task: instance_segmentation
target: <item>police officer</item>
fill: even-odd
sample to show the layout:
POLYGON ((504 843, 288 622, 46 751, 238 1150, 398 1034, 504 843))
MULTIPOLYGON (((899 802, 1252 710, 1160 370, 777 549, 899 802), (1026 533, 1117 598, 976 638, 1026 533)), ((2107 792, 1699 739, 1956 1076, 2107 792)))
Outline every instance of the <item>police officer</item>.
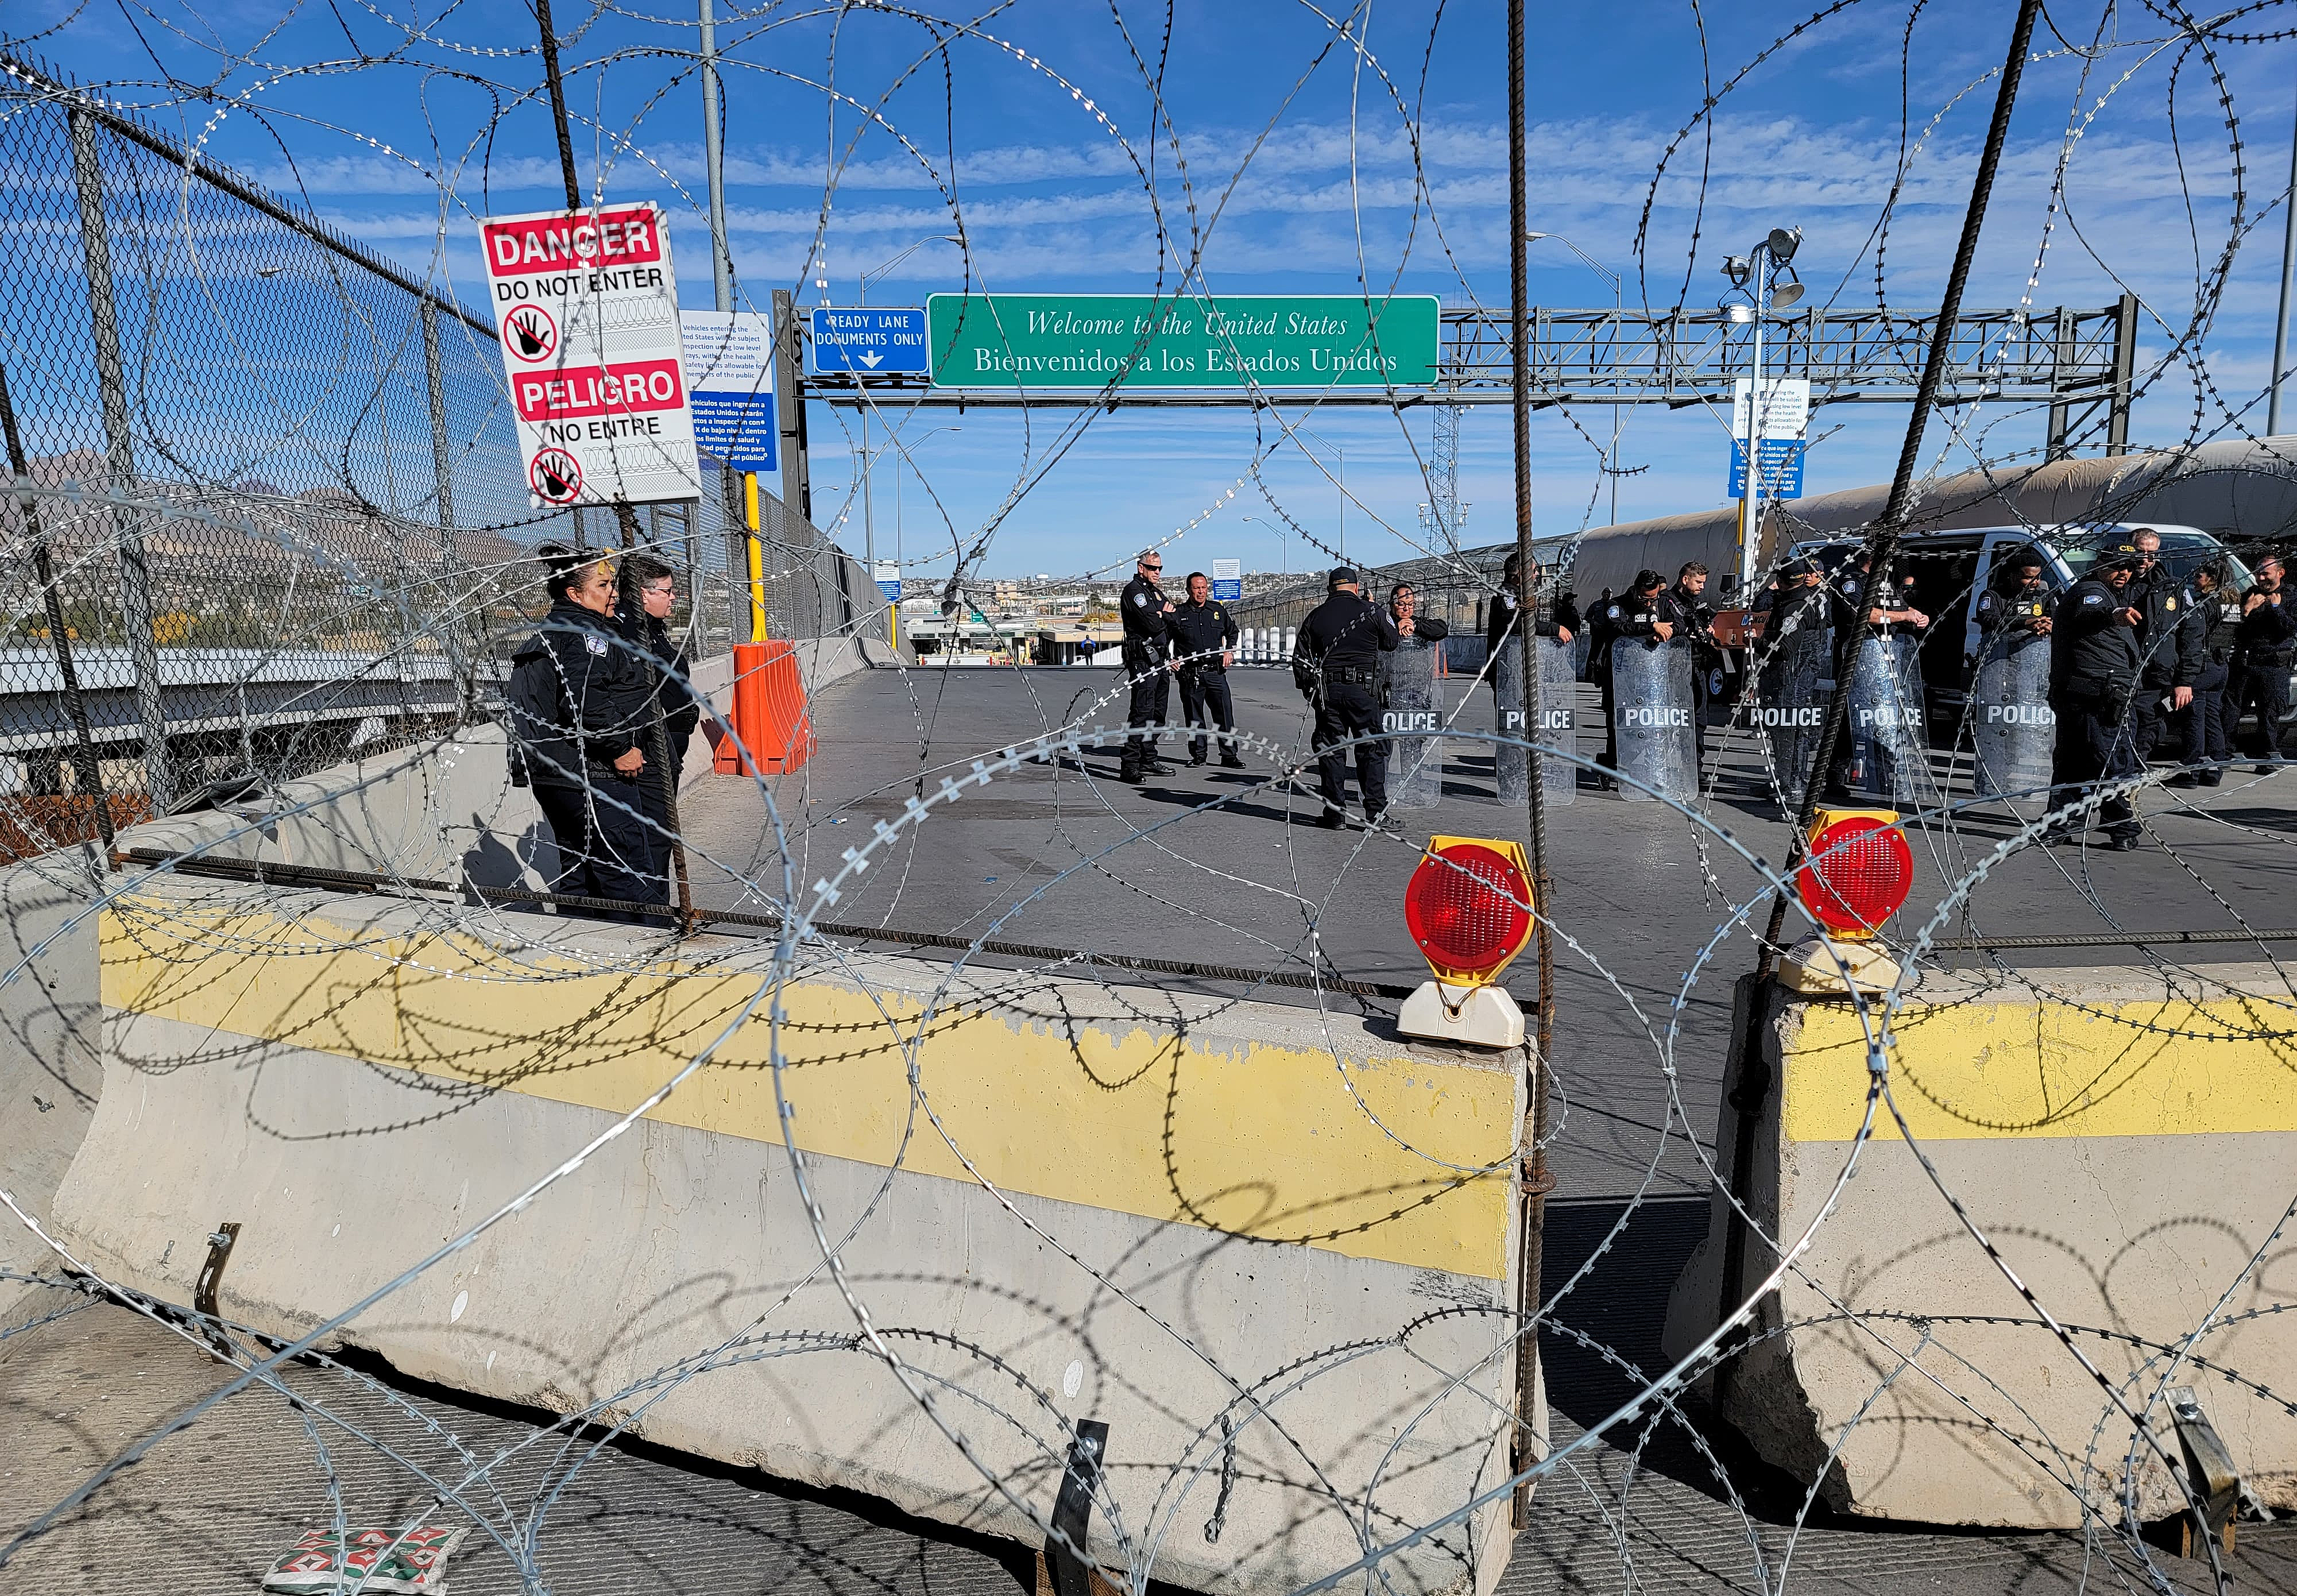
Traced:
POLYGON ((2046 583, 2043 558, 2029 547, 1998 563, 1994 579, 1977 602, 1976 612, 1983 639, 1989 643, 1997 638, 2046 638, 2051 635, 2058 600, 2046 583))
POLYGON ((1871 580, 1871 556, 1863 547, 1855 560, 1835 578, 1832 618, 1838 670, 1848 666, 1845 658, 1862 599, 1867 600, 1866 614, 1872 637, 1916 636, 1930 624, 1930 617, 1914 606, 1903 590, 1897 598, 1879 592, 1870 595, 1865 592, 1871 580))
MULTIPOLYGON (((1646 568, 1640 572, 1626 594, 1603 606, 1593 633, 1589 668, 1599 682, 1606 732, 1604 751, 1600 761, 1607 770, 1618 769, 1613 662, 1623 641, 1654 650, 1670 641, 1685 623, 1659 572, 1646 568)), ((1612 784, 1608 777, 1602 780, 1607 791, 1612 784)))
POLYGON ((650 682, 613 622, 617 575, 611 559, 546 543, 536 551, 544 563, 550 608, 540 629, 515 651, 505 694, 515 761, 514 780, 523 775, 552 831, 559 864, 551 889, 569 894, 646 903, 663 902, 662 886, 653 876, 640 777, 646 763, 642 742, 651 723, 650 682))
MULTIPOLYGON (((1835 575, 1830 608, 1836 680, 1855 666, 1848 651, 1863 608, 1872 638, 1885 639, 1901 636, 1918 637, 1931 618, 1912 605, 1902 586, 1899 595, 1890 596, 1872 580, 1871 555, 1863 546, 1855 559, 1835 575)), ((1858 753, 1856 737, 1839 736, 1828 775, 1828 794, 1840 802, 1851 797, 1851 771, 1858 753)), ((1886 650, 1895 675, 1896 659, 1886 650)), ((1918 707, 1920 688, 1914 687, 1918 707)))
POLYGON ((621 564, 616 625, 632 646, 631 655, 650 686, 640 742, 647 761, 639 783, 650 849, 650 872, 667 901, 670 859, 674 834, 673 802, 687 744, 700 717, 700 706, 691 691, 687 657, 668 628, 676 604, 675 575, 669 566, 646 554, 631 554, 621 564), (657 700, 663 722, 659 747, 653 727, 657 700))
POLYGON ((1766 647, 1774 653, 1788 636, 1821 630, 1831 623, 1832 596, 1824 587, 1824 571, 1815 560, 1804 555, 1782 565, 1763 596, 1759 606, 1764 616, 1760 633, 1766 647))
POLYGON ((2227 688, 2236 636, 2243 618, 2242 601, 2225 593, 2223 570, 2213 563, 2195 570, 2189 583, 2202 630, 2200 668, 2193 685, 2194 697, 2183 722, 2183 762, 2187 768, 2164 785, 2184 787, 2221 786, 2224 766, 2232 757, 2230 717, 2227 713, 2227 688))
POLYGON ((1722 652, 1713 638, 1711 628, 1717 612, 1702 597, 1710 576, 1708 568, 1701 562, 1691 561, 1681 567, 1668 595, 1682 621, 1682 632, 1692 648, 1693 723, 1697 757, 1703 770, 1706 756, 1706 736, 1710 677, 1723 661, 1722 652))
MULTIPOLYGON (((2125 543, 2104 551, 2091 573, 2065 594, 2054 616, 2050 702, 2057 720, 2049 805, 2055 810, 2079 800, 2089 785, 2136 776, 2142 769, 2130 739, 2128 710, 2143 670, 2136 633, 2145 618, 2128 593, 2139 556, 2134 544, 2125 543)), ((2136 848, 2141 833, 2127 794, 2106 799, 2098 810, 2111 851, 2124 851, 2136 848)), ((2071 819, 2061 819, 2044 834, 2046 842, 2079 841, 2083 828, 2071 819)))
POLYGON ((1131 686, 1127 725, 1132 729, 1121 758, 1120 779, 1137 784, 1149 775, 1173 775, 1173 767, 1159 759, 1154 742, 1139 728, 1163 724, 1168 713, 1171 685, 1170 620, 1176 607, 1164 596, 1158 579, 1163 567, 1161 555, 1152 548, 1140 553, 1135 574, 1122 592, 1120 608, 1123 624, 1122 663, 1131 686))
POLYGON ((2136 631, 2142 663, 2139 692, 2133 697, 2129 740, 2141 763, 2152 756, 2169 715, 2187 710, 2194 696, 2193 684, 2200 672, 2203 629, 2193 594, 2160 563, 2161 536, 2152 529, 2138 529, 2129 539, 2137 551, 2138 564, 2127 597, 2143 617, 2136 631))
POLYGON ((1313 744, 1317 750, 1323 805, 1318 824, 1333 830, 1346 823, 1346 755, 1334 745, 1356 737, 1355 766, 1367 825, 1376 823, 1386 811, 1385 745, 1379 736, 1380 712, 1376 694, 1379 655, 1398 646, 1397 631, 1386 612, 1362 597, 1357 572, 1345 566, 1333 569, 1328 578, 1328 598, 1310 613, 1298 629, 1293 664, 1296 683, 1309 695, 1316 712, 1313 744))
MULTIPOLYGON (((1513 643, 1519 647, 1515 625, 1519 608, 1521 555, 1519 551, 1506 556, 1500 588, 1486 609, 1486 660, 1494 660, 1500 649, 1513 643)), ((1554 575, 1551 568, 1535 567, 1535 636, 1571 642, 1583 622, 1571 593, 1554 591, 1554 575)))
MULTIPOLYGON (((2246 749, 2263 749, 2252 757, 2284 759, 2282 721, 2289 708, 2288 680, 2293 646, 2297 646, 2297 605, 2286 603, 2284 564, 2278 556, 2268 556, 2257 567, 2257 580, 2242 601, 2242 616, 2235 631, 2224 711, 2227 728, 2236 728, 2243 714, 2255 710, 2260 733, 2246 749)), ((2259 764, 2257 773, 2269 772, 2271 765, 2259 764)))
MULTIPOLYGON (((1176 652, 1175 662, 1184 716, 1198 734, 1190 741, 1190 766, 1201 767, 1207 761, 1207 739, 1204 733, 1208 724, 1215 724, 1223 734, 1233 734, 1233 701, 1227 676, 1239 632, 1225 605, 1211 598, 1209 577, 1198 571, 1185 578, 1186 600, 1170 615, 1168 627, 1176 652)), ((1234 736, 1224 735, 1220 737, 1221 766, 1231 769, 1244 768, 1234 736)))

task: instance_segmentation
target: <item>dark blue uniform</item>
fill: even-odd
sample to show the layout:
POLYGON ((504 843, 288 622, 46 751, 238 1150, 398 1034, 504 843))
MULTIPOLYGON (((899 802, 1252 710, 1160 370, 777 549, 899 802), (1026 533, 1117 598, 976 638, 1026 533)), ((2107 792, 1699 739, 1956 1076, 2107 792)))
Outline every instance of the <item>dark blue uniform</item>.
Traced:
POLYGON ((650 850, 650 870, 663 901, 667 901, 670 858, 674 832, 671 811, 687 744, 700 717, 700 706, 689 689, 691 666, 664 622, 646 613, 636 599, 627 602, 617 616, 617 628, 632 643, 640 674, 649 679, 660 702, 663 727, 661 750, 655 748, 651 731, 652 703, 642 712, 646 722, 639 736, 647 761, 638 781, 650 850))
POLYGON ((1149 738, 1140 736, 1137 728, 1163 724, 1168 714, 1172 677, 1165 665, 1169 656, 1169 621, 1173 609, 1157 584, 1138 572, 1122 592, 1120 609, 1124 628, 1122 660, 1130 685, 1127 725, 1136 730, 1126 741, 1121 762, 1121 779, 1137 782, 1143 773, 1169 774, 1149 738))
POLYGON ((2287 588, 2279 583, 2268 588, 2261 583, 2252 589, 2252 596, 2262 596, 2263 602, 2246 607, 2235 631, 2224 712, 2228 728, 2236 727, 2243 714, 2254 709, 2259 718, 2259 734, 2246 747, 2253 757, 2283 758, 2282 721, 2289 708, 2288 677, 2293 646, 2297 646, 2297 609, 2287 604, 2287 588))
POLYGON ((2013 638, 2042 636, 2044 626, 2054 620, 2059 601, 2045 582, 2038 580, 2009 592, 1991 588, 1981 595, 1975 608, 1983 638, 1989 642, 1998 636, 2013 638))
POLYGON ((2230 666, 2242 615, 2241 602, 2217 590, 2196 590, 2194 597, 2202 631, 2201 664, 2194 683, 2194 697, 2186 714, 2183 733, 2183 761, 2189 769, 2171 780, 2172 785, 2216 786, 2222 783, 2222 766, 2232 758, 2233 718, 2227 712, 2230 666))
MULTIPOLYGON (((1209 599, 1203 604, 1184 600, 1168 618, 1168 629, 1173 643, 1183 713, 1196 734, 1190 740, 1190 764, 1203 765, 1207 754, 1206 727, 1214 725, 1224 735, 1234 731, 1233 702, 1223 659, 1235 646, 1240 632, 1223 603, 1209 599)), ((1230 768, 1242 767, 1234 737, 1225 735, 1220 738, 1222 765, 1230 768)))
POLYGON ((1599 613, 1588 666, 1599 680, 1605 726, 1605 747, 1600 761, 1606 769, 1618 769, 1616 697, 1612 661, 1623 643, 1652 650, 1664 646, 1656 630, 1657 624, 1667 623, 1678 635, 1686 622, 1671 590, 1662 588, 1648 593, 1631 592, 1606 605, 1599 613))
MULTIPOLYGON (((2136 629, 2125 622, 2121 612, 2133 607, 2130 596, 2096 575, 2076 584, 2061 601, 2054 621, 2050 704, 2057 719, 2049 804, 2054 810, 2079 801, 2092 785, 2136 775, 2142 769, 2128 733, 2128 704, 2138 686, 2142 665, 2136 629)), ((2098 811, 2099 819, 2116 845, 2133 846, 2140 832, 2128 795, 2105 799, 2098 811)), ((2066 819, 2051 828, 2059 835, 2077 835, 2079 822, 2066 819)))
POLYGON ((2142 620, 2136 630, 2141 662, 2140 689, 2132 699, 2129 737, 2137 758, 2142 761, 2151 757, 2162 736, 2169 712, 2162 706, 2178 687, 2192 688, 2201 671, 2202 621, 2193 593, 2164 568, 2160 566, 2131 581, 2124 601, 2139 611, 2142 620))
POLYGON ((1377 819, 1387 807, 1385 783, 1386 747, 1380 737, 1380 710, 1377 690, 1379 654, 1397 648, 1398 635, 1385 609, 1352 592, 1338 589, 1309 614, 1298 630, 1294 662, 1296 681, 1311 694, 1316 718, 1312 745, 1319 753, 1320 784, 1324 802, 1323 825, 1337 826, 1344 816, 1346 791, 1346 761, 1337 745, 1356 738, 1354 766, 1367 819, 1377 819))
POLYGON ((515 651, 508 689, 509 728, 518 758, 551 832, 559 859, 551 890, 572 894, 641 902, 663 902, 664 888, 653 873, 641 776, 615 770, 613 761, 643 746, 651 720, 650 686, 641 663, 608 619, 564 599, 555 602, 541 629, 515 651))

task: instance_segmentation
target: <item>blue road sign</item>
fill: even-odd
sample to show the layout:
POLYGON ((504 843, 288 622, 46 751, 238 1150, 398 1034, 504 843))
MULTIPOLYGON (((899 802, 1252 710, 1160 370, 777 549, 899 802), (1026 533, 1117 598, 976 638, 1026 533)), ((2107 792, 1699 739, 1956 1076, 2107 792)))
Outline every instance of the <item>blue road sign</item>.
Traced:
POLYGON ((772 339, 770 317, 762 314, 686 311, 681 316, 686 372, 696 447, 737 471, 771 473, 778 470, 777 412, 772 384, 772 339))
POLYGON ((1239 603, 1242 598, 1241 564, 1240 559, 1216 559, 1212 562, 1210 579, 1211 598, 1225 603, 1239 603))
POLYGON ((809 374, 927 375, 931 372, 926 313, 922 309, 843 309, 818 307, 811 310, 808 364, 809 374))
MULTIPOLYGON (((1764 498, 1795 498, 1802 496, 1807 439, 1765 439, 1760 441, 1758 458, 1761 493, 1764 498)), ((1728 496, 1736 498, 1745 492, 1745 447, 1742 440, 1733 440, 1728 496)))

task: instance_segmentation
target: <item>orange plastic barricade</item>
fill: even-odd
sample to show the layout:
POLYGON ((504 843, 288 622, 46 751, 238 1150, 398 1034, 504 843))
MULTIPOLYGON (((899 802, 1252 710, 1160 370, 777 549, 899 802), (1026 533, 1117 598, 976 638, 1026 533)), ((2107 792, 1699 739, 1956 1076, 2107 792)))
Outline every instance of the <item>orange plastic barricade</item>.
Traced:
POLYGON ((788 641, 737 644, 733 649, 735 670, 730 719, 736 737, 717 731, 713 769, 716 773, 751 776, 758 773, 742 752, 745 748, 769 775, 786 774, 801 767, 813 752, 814 741, 794 646, 788 641))

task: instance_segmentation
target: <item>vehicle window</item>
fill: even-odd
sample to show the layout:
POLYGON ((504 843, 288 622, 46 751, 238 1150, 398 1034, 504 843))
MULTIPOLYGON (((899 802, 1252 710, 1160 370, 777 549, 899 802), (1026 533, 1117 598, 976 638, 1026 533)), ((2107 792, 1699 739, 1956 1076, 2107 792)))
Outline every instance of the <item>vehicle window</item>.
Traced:
MULTIPOLYGON (((2248 567, 2211 534, 2191 531, 2161 532, 2161 564, 2179 581, 2188 580, 2195 569, 2212 561, 2221 561, 2228 572, 2228 585, 2236 589, 2247 587, 2252 579, 2248 567)), ((2079 581, 2096 560, 2099 547, 2109 539, 2101 534, 2087 539, 2084 547, 2059 546, 2059 551, 2075 581, 2079 581)))

